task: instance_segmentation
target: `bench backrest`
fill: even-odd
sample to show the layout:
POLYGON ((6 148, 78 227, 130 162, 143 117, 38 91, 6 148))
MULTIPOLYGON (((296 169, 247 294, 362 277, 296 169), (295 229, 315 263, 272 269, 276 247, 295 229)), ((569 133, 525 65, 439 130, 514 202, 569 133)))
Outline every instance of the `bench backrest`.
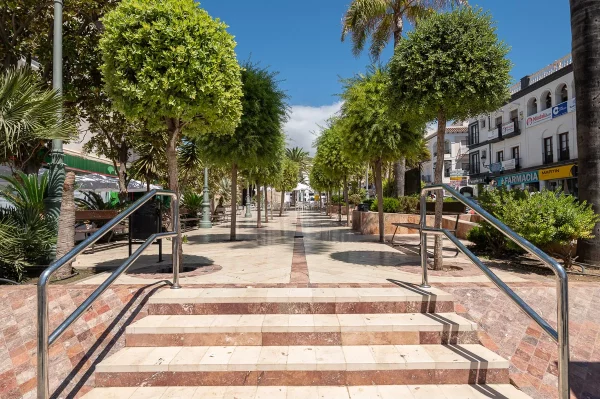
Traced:
MULTIPOLYGON (((459 202, 443 202, 442 213, 448 215, 458 215, 466 213, 466 206, 459 202)), ((435 214, 435 207, 436 203, 427 201, 426 206, 426 214, 435 214)), ((420 211, 420 202, 416 210, 420 211)))
POLYGON ((76 220, 80 221, 85 220, 109 220, 114 218, 120 213, 115 210, 76 210, 75 215, 76 220))

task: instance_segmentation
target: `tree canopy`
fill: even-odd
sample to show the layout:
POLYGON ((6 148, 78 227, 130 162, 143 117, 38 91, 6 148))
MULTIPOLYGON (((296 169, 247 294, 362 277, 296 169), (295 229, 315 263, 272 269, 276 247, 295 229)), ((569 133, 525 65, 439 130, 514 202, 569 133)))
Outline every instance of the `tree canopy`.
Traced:
POLYGON ((388 92, 393 108, 403 111, 404 115, 412 115, 427 121, 437 118, 440 110, 444 111, 446 119, 464 120, 482 113, 494 111, 509 98, 508 87, 511 81, 510 74, 511 62, 506 58, 509 48, 499 40, 490 15, 478 9, 466 7, 446 13, 435 14, 421 22, 397 47, 389 66, 391 79, 388 92))
POLYGON ((394 161, 403 156, 410 157, 421 153, 421 144, 424 125, 420 124, 404 122, 392 117, 388 102, 385 96, 390 77, 383 68, 371 67, 368 72, 343 81, 344 91, 341 96, 344 101, 342 108, 342 123, 346 126, 341 130, 344 144, 344 152, 358 161, 374 163, 378 160, 386 162, 394 161))
POLYGON ((344 152, 342 147, 346 133, 343 131, 346 127, 340 118, 334 118, 329 121, 329 125, 321 134, 315 142, 316 148, 315 162, 328 166, 322 170, 328 179, 339 182, 358 172, 361 164, 349 156, 347 152, 344 152))
POLYGON ((142 0, 123 0, 116 9, 107 14, 103 21, 105 29, 100 45, 104 60, 102 70, 107 92, 114 102, 114 106, 125 115, 153 121, 157 124, 164 124, 166 119, 173 119, 188 128, 185 134, 202 133, 226 134, 233 132, 241 116, 241 94, 240 69, 234 52, 235 42, 223 23, 213 19, 192 0, 165 0, 158 2, 150 2, 142 0))

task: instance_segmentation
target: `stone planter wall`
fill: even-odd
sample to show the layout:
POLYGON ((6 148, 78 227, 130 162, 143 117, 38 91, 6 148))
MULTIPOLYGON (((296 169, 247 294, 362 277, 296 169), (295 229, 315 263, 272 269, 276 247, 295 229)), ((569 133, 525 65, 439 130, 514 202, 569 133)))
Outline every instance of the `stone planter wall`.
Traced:
MULTIPOLYGON (((337 205, 329 205, 329 213, 335 215, 339 213, 339 206, 337 205)), ((346 215, 346 206, 344 205, 341 206, 342 210, 342 215, 346 215)), ((350 208, 351 216, 352 218, 352 214, 355 208, 355 205, 350 205, 350 208)))
MULTIPOLYGON (((352 217, 353 222, 352 229, 366 235, 379 235, 378 212, 362 212, 354 211, 352 217)), ((384 213, 384 219, 385 235, 393 234, 396 228, 392 223, 410 223, 419 224, 420 215, 412 214, 384 213)), ((471 215, 465 214, 459 216, 459 223, 456 235, 462 239, 466 239, 467 233, 474 227, 478 224, 471 221, 471 215)), ((443 228, 454 229, 456 220, 456 216, 444 216, 442 224, 443 228)), ((401 227, 400 226, 395 234, 418 234, 418 230, 401 227)), ((427 226, 433 226, 434 222, 434 215, 427 215, 427 226)))

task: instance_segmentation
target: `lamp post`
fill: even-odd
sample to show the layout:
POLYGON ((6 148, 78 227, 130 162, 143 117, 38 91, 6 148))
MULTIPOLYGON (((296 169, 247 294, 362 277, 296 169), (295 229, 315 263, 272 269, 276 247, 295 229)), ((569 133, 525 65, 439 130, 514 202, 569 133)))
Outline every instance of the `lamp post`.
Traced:
POLYGON ((368 200, 370 199, 369 188, 369 165, 367 165, 366 172, 366 199, 368 200))
POLYGON ((204 183, 203 194, 202 215, 202 219, 200 223, 200 228, 212 228, 210 213, 210 201, 209 197, 208 174, 208 169, 206 166, 204 169, 204 183))
MULTIPOLYGON (((65 175, 63 144, 62 140, 53 140, 50 154, 51 160, 49 166, 48 194, 45 200, 45 208, 48 215, 57 223, 60 212, 60 208, 62 197, 62 192, 65 175)), ((62 94, 63 83, 62 68, 62 35, 63 13, 63 0, 54 0, 53 66, 53 88, 62 94)), ((61 118, 62 112, 62 106, 57 115, 61 118)))
POLYGON ((251 218, 251 212, 250 207, 251 199, 250 188, 250 184, 248 180, 247 187, 246 206, 245 218, 251 218))

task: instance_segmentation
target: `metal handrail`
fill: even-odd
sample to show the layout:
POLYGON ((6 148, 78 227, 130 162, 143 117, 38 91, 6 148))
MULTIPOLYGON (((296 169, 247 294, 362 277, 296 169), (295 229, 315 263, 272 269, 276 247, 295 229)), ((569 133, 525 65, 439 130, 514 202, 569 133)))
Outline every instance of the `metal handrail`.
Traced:
POLYGON ((49 399, 48 358, 48 349, 66 330, 73 323, 94 303, 103 292, 135 262, 146 248, 158 239, 172 237, 172 245, 173 281, 171 288, 176 289, 181 288, 179 281, 178 236, 180 230, 179 219, 179 202, 177 194, 171 191, 163 190, 151 190, 125 210, 75 247, 63 257, 57 260, 40 275, 37 291, 38 295, 38 341, 37 364, 37 399, 49 399), (87 248, 97 242, 101 237, 136 211, 155 196, 172 196, 172 221, 173 231, 156 233, 151 236, 120 266, 70 315, 49 335, 48 315, 48 285, 51 275, 56 272, 59 268, 72 261, 87 248))
POLYGON ((533 320, 554 340, 558 343, 558 360, 559 398, 564 399, 569 399, 570 395, 568 375, 569 363, 568 304, 568 277, 563 267, 554 259, 522 237, 477 204, 464 196, 447 184, 438 184, 422 188, 420 202, 420 249, 422 272, 422 288, 429 288, 427 272, 427 234, 444 235, 477 266, 481 269, 488 278, 516 304, 519 308, 533 320), (448 229, 426 227, 426 193, 437 190, 445 190, 460 202, 469 207, 508 238, 552 269, 557 279, 557 319, 558 331, 554 329, 543 319, 509 287, 485 265, 455 236, 448 229))

